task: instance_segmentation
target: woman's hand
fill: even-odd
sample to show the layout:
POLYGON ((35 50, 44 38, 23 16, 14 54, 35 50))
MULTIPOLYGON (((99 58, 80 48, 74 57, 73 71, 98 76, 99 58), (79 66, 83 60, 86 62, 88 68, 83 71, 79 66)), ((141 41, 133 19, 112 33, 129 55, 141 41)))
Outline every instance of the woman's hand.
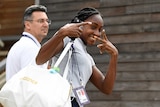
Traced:
POLYGON ((62 28, 58 31, 62 33, 59 34, 62 34, 60 35, 64 37, 63 38, 67 36, 70 37, 75 37, 75 38, 80 36, 81 35, 83 30, 82 31, 81 27, 87 24, 92 24, 92 22, 82 22, 80 23, 71 23, 67 24, 62 27, 60 27, 62 28))
POLYGON ((104 29, 103 29, 101 37, 94 36, 94 38, 97 38, 95 39, 101 43, 96 46, 100 49, 100 52, 101 54, 105 52, 105 51, 110 54, 114 54, 117 55, 118 53, 118 51, 116 47, 109 41, 107 37, 104 29))

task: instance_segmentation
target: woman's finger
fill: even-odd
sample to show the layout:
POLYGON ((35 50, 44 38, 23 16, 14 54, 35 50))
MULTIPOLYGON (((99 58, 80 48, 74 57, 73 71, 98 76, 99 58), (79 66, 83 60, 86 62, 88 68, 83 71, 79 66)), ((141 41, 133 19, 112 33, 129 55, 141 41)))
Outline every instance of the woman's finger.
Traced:
POLYGON ((102 33, 102 37, 104 40, 108 40, 107 36, 106 35, 105 29, 103 29, 102 33))
POLYGON ((77 23, 78 27, 89 24, 92 24, 92 22, 80 22, 82 23, 77 23))
POLYGON ((105 42, 107 41, 102 39, 102 38, 95 36, 94 37, 95 39, 102 43, 105 42))

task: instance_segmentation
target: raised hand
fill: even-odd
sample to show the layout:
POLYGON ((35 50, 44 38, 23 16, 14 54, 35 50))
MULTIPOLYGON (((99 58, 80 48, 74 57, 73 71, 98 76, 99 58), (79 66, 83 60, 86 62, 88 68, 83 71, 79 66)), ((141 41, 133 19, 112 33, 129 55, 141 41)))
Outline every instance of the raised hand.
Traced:
POLYGON ((81 23, 72 23, 64 25, 59 31, 63 32, 62 33, 62 35, 70 37, 78 37, 82 34, 82 30, 81 27, 87 24, 92 24, 92 22, 83 22, 81 23))
POLYGON ((95 39, 101 43, 96 46, 100 49, 100 52, 101 54, 106 51, 107 53, 112 54, 118 54, 118 51, 114 45, 109 41, 107 37, 104 29, 103 28, 101 35, 101 37, 94 36, 94 38, 97 38, 95 39))

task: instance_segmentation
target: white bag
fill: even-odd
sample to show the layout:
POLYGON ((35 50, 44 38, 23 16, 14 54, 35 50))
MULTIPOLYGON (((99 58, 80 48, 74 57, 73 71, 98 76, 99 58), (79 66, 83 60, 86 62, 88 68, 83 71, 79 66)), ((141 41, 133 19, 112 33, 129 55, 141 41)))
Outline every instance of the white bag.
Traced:
MULTIPOLYGON (((35 66, 30 65, 21 70, 16 74, 8 81, 6 83, 2 88, 0 92, 0 103, 5 107, 71 107, 71 103, 70 96, 72 90, 71 86, 66 79, 66 74, 68 73, 65 73, 65 77, 63 77, 58 73, 54 71, 52 70, 54 69, 45 69, 35 66)), ((63 51, 60 57, 57 62, 56 61, 55 67, 57 67, 63 58, 66 53, 69 49, 71 45, 70 43, 69 46, 64 49, 67 49, 63 51)), ((71 55, 70 53, 68 60, 69 60, 71 55)), ((66 67, 67 69, 68 64, 67 62, 66 67)), ((65 70, 66 71, 68 72, 69 71, 65 70)))

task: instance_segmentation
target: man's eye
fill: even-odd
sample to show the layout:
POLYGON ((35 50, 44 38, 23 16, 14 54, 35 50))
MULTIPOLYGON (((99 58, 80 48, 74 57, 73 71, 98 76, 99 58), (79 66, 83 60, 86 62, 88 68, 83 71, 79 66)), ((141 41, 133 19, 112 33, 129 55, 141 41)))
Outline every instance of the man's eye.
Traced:
POLYGON ((41 23, 45 22, 45 20, 41 19, 39 19, 38 22, 41 23))

